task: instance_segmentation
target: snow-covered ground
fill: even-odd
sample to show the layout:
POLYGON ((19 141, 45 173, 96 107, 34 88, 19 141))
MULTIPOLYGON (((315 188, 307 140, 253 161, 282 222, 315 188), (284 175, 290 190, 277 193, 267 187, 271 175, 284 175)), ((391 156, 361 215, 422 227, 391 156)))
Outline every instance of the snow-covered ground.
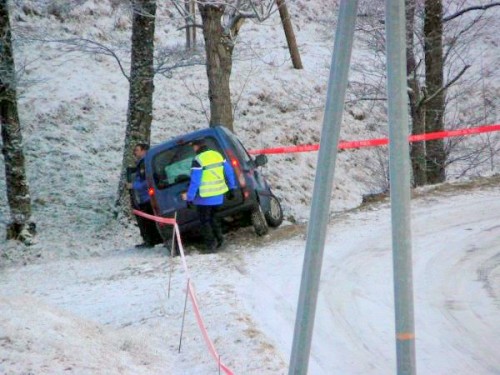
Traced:
MULTIPOLYGON (((21 72, 19 107, 37 236, 31 248, 5 239, 5 224, 10 220, 5 192, 4 165, 0 165, 0 374, 108 373, 125 374, 217 374, 189 307, 181 354, 177 351, 186 283, 177 257, 171 263, 161 247, 142 253, 132 247, 141 240, 135 225, 125 226, 114 219, 114 203, 122 157, 128 93, 127 82, 112 57, 75 51, 56 40, 78 37, 90 38, 114 49, 127 70, 131 20, 124 3, 114 0, 18 0, 10 2, 17 69, 21 72), (170 299, 167 295, 169 266, 174 265, 170 299)), ((499 207, 498 176, 490 188, 428 196, 414 202, 414 257, 418 367, 425 374, 499 374, 500 364, 493 351, 499 346, 499 207)), ((270 156, 264 173, 283 204, 287 225, 258 240, 248 228, 229 234, 228 249, 217 255, 200 255, 194 250, 188 258, 203 315, 222 360, 240 374, 286 374, 304 247, 303 228, 308 218, 317 154, 305 154, 270 156)), ((292 69, 277 13, 262 25, 249 21, 241 28, 235 52, 232 80, 236 134, 249 149, 319 142, 337 0, 298 0, 289 3, 305 70, 292 69)), ((384 205, 347 214, 334 221, 327 244, 310 374, 383 374, 395 372, 388 210, 384 205)), ((500 51, 497 40, 499 8, 491 8, 481 28, 473 28, 473 43, 460 48, 450 75, 464 63, 473 65, 462 79, 469 85, 450 90, 448 125, 467 126, 498 122, 500 101, 500 51)), ((174 71, 171 78, 156 76, 152 133, 153 145, 184 132, 205 127, 208 104, 205 66, 196 66, 174 71)), ((387 189, 387 154, 383 148, 339 152, 332 201, 332 216, 360 205, 363 195, 387 189)), ((369 50, 357 31, 353 61, 359 68, 352 71, 341 137, 344 141, 380 137, 387 134, 383 101, 353 101, 360 82, 377 83, 383 79, 370 65, 380 57, 377 51, 369 50)), ((156 46, 183 47, 182 19, 166 6, 158 7, 156 46)), ((483 167, 468 170, 467 175, 499 173, 496 135, 471 137, 468 146, 481 146, 483 167)), ((450 178, 460 174, 467 161, 459 161, 448 169, 450 178)), ((365 1, 366 15, 370 16, 370 1, 365 1)))
MULTIPOLYGON (((6 269, 0 276, 0 373, 13 374, 95 373, 120 374, 217 374, 217 366, 209 355, 189 303, 181 352, 178 352, 186 280, 178 257, 171 263, 158 246, 153 253, 124 249, 110 256, 80 260, 63 260, 6 269), (168 295, 169 271, 173 265, 170 299, 168 295)), ((498 353, 500 320, 500 187, 493 186, 460 193, 430 193, 412 202, 413 245, 417 365, 421 374, 498 374, 500 369, 498 353)), ((273 232, 271 238, 244 245, 231 244, 222 253, 210 255, 191 254, 187 259, 208 330, 224 362, 238 374, 285 374, 291 346, 305 241, 298 228, 290 226, 273 232)), ((337 217, 329 228, 325 252, 309 374, 395 374, 394 316, 390 240, 390 210, 387 204, 378 204, 337 217)))

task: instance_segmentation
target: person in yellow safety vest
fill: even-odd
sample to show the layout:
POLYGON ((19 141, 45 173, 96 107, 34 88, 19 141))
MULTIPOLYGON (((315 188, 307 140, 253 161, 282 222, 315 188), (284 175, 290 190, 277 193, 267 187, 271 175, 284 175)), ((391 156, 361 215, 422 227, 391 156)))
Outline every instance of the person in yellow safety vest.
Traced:
POLYGON ((223 204, 225 193, 231 200, 234 196, 232 190, 237 188, 236 180, 233 168, 230 164, 219 152, 209 149, 203 140, 196 140, 191 143, 196 155, 192 163, 190 181, 189 187, 187 193, 183 193, 182 198, 188 202, 196 206, 201 226, 201 232, 208 252, 214 252, 223 245, 224 239, 220 222, 216 216, 217 208, 223 204))

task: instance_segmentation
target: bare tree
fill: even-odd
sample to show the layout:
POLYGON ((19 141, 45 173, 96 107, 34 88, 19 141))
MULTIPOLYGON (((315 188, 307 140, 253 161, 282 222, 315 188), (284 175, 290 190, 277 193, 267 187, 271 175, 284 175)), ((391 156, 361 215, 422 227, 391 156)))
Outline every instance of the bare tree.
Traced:
MULTIPOLYGON (((210 105, 210 126, 221 125, 233 130, 234 114, 231 97, 230 82, 233 60, 233 53, 236 43, 237 37, 245 19, 254 19, 260 22, 271 16, 275 0, 228 0, 224 1, 206 0, 197 0, 198 9, 200 13, 202 24, 197 26, 202 27, 205 45, 206 63, 208 82, 208 94, 210 105)), ((170 0, 185 19, 191 18, 192 14, 187 11, 184 3, 179 0, 170 0)))
MULTIPOLYGON (((425 80, 427 95, 425 109, 425 133, 444 131, 445 90, 443 90, 444 84, 443 27, 443 7, 442 0, 425 0, 424 35, 425 75, 425 80)), ((446 155, 444 147, 444 141, 440 139, 425 142, 426 156, 426 177, 427 183, 433 184, 442 182, 446 180, 445 167, 446 155)))
MULTIPOLYGON (((473 40, 468 41, 480 26, 481 13, 471 21, 453 25, 445 31, 444 26, 446 21, 456 19, 466 13, 493 8, 499 3, 493 3, 486 6, 474 6, 463 8, 465 2, 455 2, 456 12, 448 16, 444 16, 445 11, 441 0, 428 0, 421 2, 414 0, 406 0, 408 90, 412 135, 444 130, 446 107, 451 99, 448 99, 448 91, 457 84, 467 85, 462 78, 471 66, 471 62, 463 58, 457 47, 464 48, 464 44, 473 40)), ((366 35, 365 42, 373 51, 372 61, 363 64, 362 69, 357 69, 365 79, 354 83, 357 100, 383 100, 382 85, 377 85, 377 79, 384 64, 378 61, 383 53, 384 37, 380 30, 383 23, 382 2, 362 2, 360 26, 361 35, 366 35)), ((446 141, 438 140, 434 141, 414 143, 411 148, 413 179, 416 186, 444 181, 449 151, 446 141)))
POLYGON ((2 153, 4 157, 7 189, 7 197, 11 215, 11 221, 7 227, 7 239, 17 239, 26 244, 30 244, 35 233, 36 226, 31 219, 31 201, 25 166, 25 159, 23 151, 23 143, 17 105, 17 98, 15 65, 12 48, 11 30, 7 0, 0 0, 0 120, 3 146, 2 153))
POLYGON ((280 16, 283 26, 289 50, 292 61, 293 67, 296 69, 303 69, 302 63, 296 40, 287 5, 285 0, 276 0, 277 8, 278 6, 280 16))
POLYGON ((130 84, 127 117, 127 122, 120 180, 118 188, 117 206, 127 213, 130 212, 130 203, 129 196, 126 186, 126 169, 134 163, 133 152, 134 145, 138 143, 150 143, 150 138, 153 106, 154 78, 154 40, 155 28, 156 0, 132 0, 133 10, 131 63, 129 80, 130 84))
MULTIPOLYGON (((406 0, 406 19, 407 23, 406 28, 407 50, 406 52, 408 83, 408 92, 411 120, 412 118, 412 134, 421 134, 425 133, 425 119, 421 102, 421 91, 420 82, 418 76, 418 65, 416 56, 415 35, 415 24, 416 0, 406 0)), ((425 143, 421 142, 416 142, 411 145, 411 159, 414 185, 418 186, 425 185, 427 181, 426 169, 426 160, 425 143)))
MULTIPOLYGON (((302 64, 285 0, 196 0, 202 23, 199 27, 203 30, 206 59, 206 65, 208 81, 208 94, 210 105, 210 126, 223 125, 233 130, 234 116, 234 110, 231 97, 230 82, 233 60, 233 53, 240 29, 245 19, 253 19, 262 22, 273 13, 275 3, 279 9, 294 67, 302 70, 302 64)), ((187 29, 193 24, 193 15, 186 3, 194 0, 171 0, 172 4, 185 20, 187 29)))

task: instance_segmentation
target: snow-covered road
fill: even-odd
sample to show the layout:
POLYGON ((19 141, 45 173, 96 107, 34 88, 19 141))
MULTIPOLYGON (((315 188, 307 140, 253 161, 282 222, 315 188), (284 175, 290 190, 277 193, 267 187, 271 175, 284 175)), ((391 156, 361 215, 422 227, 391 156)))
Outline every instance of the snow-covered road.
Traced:
MULTIPOLYGON (((500 189, 442 197, 422 198, 412 203, 415 316, 416 324, 417 370, 423 374, 500 374, 500 211, 500 189)), ((333 224, 327 238, 310 366, 310 374, 395 374, 395 353, 390 212, 387 206, 376 210, 357 212, 333 224)), ((239 290, 255 318, 269 337, 273 338, 282 352, 289 353, 291 345, 302 263, 303 241, 287 241, 252 257, 246 282, 239 290)))
MULTIPOLYGON (((169 261, 158 248, 152 254, 123 249, 108 257, 66 260, 1 270, 0 276, 0 373, 25 373, 50 374, 70 371, 79 374, 101 373, 114 374, 217 374, 216 365, 209 356, 189 307, 181 353, 177 353, 184 297, 185 279, 178 258, 174 258, 171 297, 167 297, 169 261)), ((420 374, 500 374, 500 188, 490 188, 471 191, 433 194, 412 201, 413 244, 417 369, 420 374)), ((342 215, 333 221, 327 238, 309 374, 395 374, 395 355, 390 214, 389 205, 379 205, 342 215)), ((207 327, 224 362, 240 374, 285 374, 291 345, 305 241, 301 234, 288 239, 246 244, 244 232, 231 237, 241 240, 239 245, 231 244, 223 253, 212 255, 191 254, 188 260, 207 327)))

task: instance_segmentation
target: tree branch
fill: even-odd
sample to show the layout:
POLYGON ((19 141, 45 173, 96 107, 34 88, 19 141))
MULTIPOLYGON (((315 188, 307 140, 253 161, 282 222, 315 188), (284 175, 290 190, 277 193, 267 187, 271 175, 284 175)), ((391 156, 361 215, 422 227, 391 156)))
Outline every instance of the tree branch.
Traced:
POLYGON ((115 59, 119 67, 121 72, 128 81, 130 81, 130 77, 126 72, 120 59, 116 53, 109 47, 103 44, 90 39, 82 38, 68 38, 70 39, 48 40, 39 40, 45 42, 59 43, 68 45, 73 46, 73 50, 88 53, 100 54, 104 55, 109 56, 115 59))
POLYGON ((434 99, 435 97, 439 95, 453 85, 471 66, 472 65, 465 65, 461 71, 451 80, 444 86, 439 89, 432 94, 431 96, 427 97, 424 96, 417 105, 419 107, 428 103, 434 99))
POLYGON ((179 31, 184 30, 188 28, 195 27, 199 29, 203 29, 203 25, 201 24, 191 24, 189 25, 181 26, 176 29, 177 30, 179 31))
POLYGON ((466 13, 471 11, 480 10, 486 10, 493 7, 498 6, 500 6, 500 2, 496 2, 485 5, 472 6, 464 9, 463 9, 456 13, 449 16, 443 17, 442 22, 447 22, 461 16, 466 13))

